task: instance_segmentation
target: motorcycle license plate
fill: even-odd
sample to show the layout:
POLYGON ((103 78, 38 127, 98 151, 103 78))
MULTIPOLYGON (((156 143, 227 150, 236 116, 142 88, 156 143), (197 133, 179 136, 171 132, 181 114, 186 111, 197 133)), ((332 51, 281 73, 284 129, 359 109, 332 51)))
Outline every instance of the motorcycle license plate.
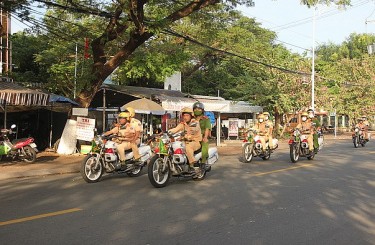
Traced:
POLYGON ((36 144, 35 143, 31 143, 30 146, 36 151, 38 151, 37 147, 36 149, 36 144))

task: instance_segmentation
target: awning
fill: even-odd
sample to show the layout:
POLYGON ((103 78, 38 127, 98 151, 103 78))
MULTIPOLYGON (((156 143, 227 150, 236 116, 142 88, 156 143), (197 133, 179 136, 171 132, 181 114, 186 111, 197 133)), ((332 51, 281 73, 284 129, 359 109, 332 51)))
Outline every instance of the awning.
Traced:
POLYGON ((2 105, 6 104, 7 105, 12 105, 19 106, 17 105, 26 106, 46 106, 49 101, 49 94, 26 88, 19 85, 15 83, 0 81, 0 101, 2 105))
POLYGON ((229 108, 229 113, 258 113, 263 111, 263 108, 260 106, 254 106, 246 102, 242 101, 237 101, 239 102, 233 101, 231 101, 229 108))
POLYGON ((162 102, 162 107, 167 111, 179 111, 183 108, 185 107, 189 107, 192 108, 193 104, 198 101, 192 98, 180 97, 162 96, 161 100, 162 102))

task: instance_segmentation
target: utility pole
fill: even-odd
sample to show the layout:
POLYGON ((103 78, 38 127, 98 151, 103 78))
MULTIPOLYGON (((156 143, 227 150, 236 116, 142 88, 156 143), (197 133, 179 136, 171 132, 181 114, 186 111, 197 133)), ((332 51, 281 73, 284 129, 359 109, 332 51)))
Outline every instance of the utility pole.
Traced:
POLYGON ((315 111, 315 98, 314 100, 315 94, 315 34, 316 16, 316 6, 314 6, 313 11, 313 34, 312 53, 312 65, 311 84, 311 106, 313 111, 315 111))

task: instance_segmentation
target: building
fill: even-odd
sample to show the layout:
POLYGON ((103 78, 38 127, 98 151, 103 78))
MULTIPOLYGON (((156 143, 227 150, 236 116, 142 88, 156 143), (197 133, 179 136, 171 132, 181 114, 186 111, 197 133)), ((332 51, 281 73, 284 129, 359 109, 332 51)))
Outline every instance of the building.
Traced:
POLYGON ((1 8, 0 9, 0 75, 2 76, 6 76, 12 69, 12 62, 11 43, 10 39, 11 27, 10 15, 6 11, 1 8))

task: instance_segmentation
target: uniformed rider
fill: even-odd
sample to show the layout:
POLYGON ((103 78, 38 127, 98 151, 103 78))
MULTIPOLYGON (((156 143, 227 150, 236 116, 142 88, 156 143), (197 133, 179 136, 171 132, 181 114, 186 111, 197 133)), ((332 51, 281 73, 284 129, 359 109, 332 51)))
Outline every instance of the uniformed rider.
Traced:
POLYGON ((118 124, 112 130, 108 131, 103 134, 104 136, 111 135, 117 135, 117 137, 113 140, 117 143, 116 147, 120 158, 120 162, 121 166, 125 166, 126 164, 125 162, 126 158, 125 154, 125 150, 132 149, 135 159, 140 158, 140 155, 138 150, 137 143, 136 143, 139 138, 137 133, 139 130, 138 125, 136 126, 130 123, 131 119, 129 112, 121 112, 118 116, 118 124))
POLYGON ((274 128, 273 124, 271 120, 269 120, 269 116, 270 116, 269 112, 263 112, 264 117, 265 116, 264 120, 266 124, 266 128, 268 128, 268 137, 269 145, 270 149, 273 149, 273 135, 272 137, 273 132, 273 128, 274 128))
POLYGON ((320 126, 321 126, 319 121, 316 117, 315 119, 315 114, 313 109, 309 109, 308 111, 307 109, 308 117, 307 121, 312 123, 313 131, 314 131, 313 136, 313 141, 314 151, 316 154, 319 150, 318 134, 318 130, 320 130, 320 126))
POLYGON ((363 119, 363 117, 357 119, 358 123, 354 126, 356 127, 360 128, 358 129, 362 131, 364 135, 364 138, 367 142, 368 140, 368 135, 367 130, 368 128, 363 119))
POLYGON ((184 132, 184 137, 186 148, 186 155, 188 159, 190 168, 189 170, 193 172, 198 172, 193 168, 196 161, 194 157, 194 151, 197 151, 201 146, 200 142, 202 141, 202 136, 199 122, 193 118, 193 109, 186 107, 181 110, 182 122, 177 125, 178 126, 167 131, 173 134, 182 131, 184 132))
POLYGON ((196 120, 199 121, 202 135, 202 139, 201 143, 202 151, 201 149, 202 155, 202 163, 206 163, 208 156, 208 152, 209 144, 208 137, 210 136, 212 127, 211 128, 211 123, 210 119, 206 116, 204 114, 204 104, 200 102, 195 102, 193 105, 193 109, 194 115, 196 120))
POLYGON ((314 132, 314 128, 311 120, 308 120, 308 112, 304 111, 306 112, 302 112, 301 116, 301 120, 302 122, 298 124, 296 128, 299 129, 302 135, 306 135, 309 148, 310 154, 312 154, 314 150, 313 137, 314 132))
POLYGON ((262 149, 264 153, 266 150, 266 142, 268 141, 269 135, 269 128, 266 127, 265 117, 264 114, 259 114, 258 117, 258 121, 254 126, 252 129, 256 131, 256 135, 260 136, 260 140, 262 145, 262 149))

